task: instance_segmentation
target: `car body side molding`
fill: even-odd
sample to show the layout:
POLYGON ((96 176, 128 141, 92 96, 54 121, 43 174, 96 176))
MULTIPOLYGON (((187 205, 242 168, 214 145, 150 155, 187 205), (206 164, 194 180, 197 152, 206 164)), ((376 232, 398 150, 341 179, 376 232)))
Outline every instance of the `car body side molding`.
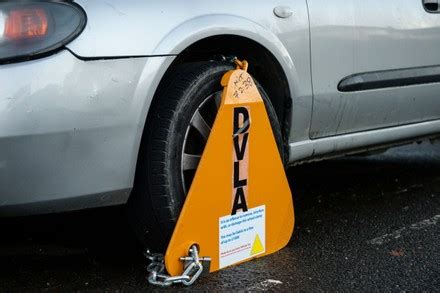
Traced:
POLYGON ((342 92, 352 92, 388 88, 427 84, 440 82, 440 65, 430 66, 391 70, 355 74, 344 78, 338 85, 338 90, 342 92))

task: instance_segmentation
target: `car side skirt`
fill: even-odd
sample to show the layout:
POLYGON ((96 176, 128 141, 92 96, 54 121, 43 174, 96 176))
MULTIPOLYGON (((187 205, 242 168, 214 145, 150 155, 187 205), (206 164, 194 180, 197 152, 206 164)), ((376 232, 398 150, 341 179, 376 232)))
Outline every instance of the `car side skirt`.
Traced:
POLYGON ((293 143, 289 144, 289 165, 295 165, 307 162, 320 160, 338 156, 367 151, 385 147, 408 143, 429 137, 440 135, 440 120, 434 120, 421 123, 411 124, 402 126, 379 129, 368 131, 336 136, 293 143))

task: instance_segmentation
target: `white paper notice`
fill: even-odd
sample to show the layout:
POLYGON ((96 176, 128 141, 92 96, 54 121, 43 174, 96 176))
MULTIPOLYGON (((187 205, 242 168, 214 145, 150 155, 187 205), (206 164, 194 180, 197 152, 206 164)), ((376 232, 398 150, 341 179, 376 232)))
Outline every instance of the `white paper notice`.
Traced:
POLYGON ((265 205, 234 215, 224 216, 219 219, 219 261, 220 269, 256 256, 265 252, 265 205))

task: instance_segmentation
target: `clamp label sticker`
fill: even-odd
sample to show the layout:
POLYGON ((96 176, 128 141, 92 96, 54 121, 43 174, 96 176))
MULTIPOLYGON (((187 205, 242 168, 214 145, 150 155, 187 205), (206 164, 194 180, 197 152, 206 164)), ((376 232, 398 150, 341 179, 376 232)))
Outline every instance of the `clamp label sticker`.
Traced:
POLYGON ((265 252, 265 205, 263 205, 235 215, 230 215, 219 218, 219 265, 220 269, 243 261, 263 253, 265 252))

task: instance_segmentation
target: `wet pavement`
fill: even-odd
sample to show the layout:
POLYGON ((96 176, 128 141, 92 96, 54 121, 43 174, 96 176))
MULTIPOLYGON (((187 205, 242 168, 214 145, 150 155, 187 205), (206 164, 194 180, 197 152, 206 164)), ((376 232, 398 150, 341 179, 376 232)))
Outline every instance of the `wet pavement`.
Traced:
MULTIPOLYGON (((380 155, 365 157, 353 157, 312 164, 291 168, 288 172, 295 198, 296 228, 289 245, 279 253, 213 274, 200 280, 190 289, 203 290, 260 290, 329 291, 341 290, 380 291, 440 291, 440 144, 433 145, 425 143, 397 148, 380 155)), ((0 219, 0 291, 33 290, 73 291, 80 290, 128 291, 153 289, 146 282, 145 262, 138 252, 136 244, 123 218, 123 208, 117 207, 66 214, 12 219, 0 219)))

